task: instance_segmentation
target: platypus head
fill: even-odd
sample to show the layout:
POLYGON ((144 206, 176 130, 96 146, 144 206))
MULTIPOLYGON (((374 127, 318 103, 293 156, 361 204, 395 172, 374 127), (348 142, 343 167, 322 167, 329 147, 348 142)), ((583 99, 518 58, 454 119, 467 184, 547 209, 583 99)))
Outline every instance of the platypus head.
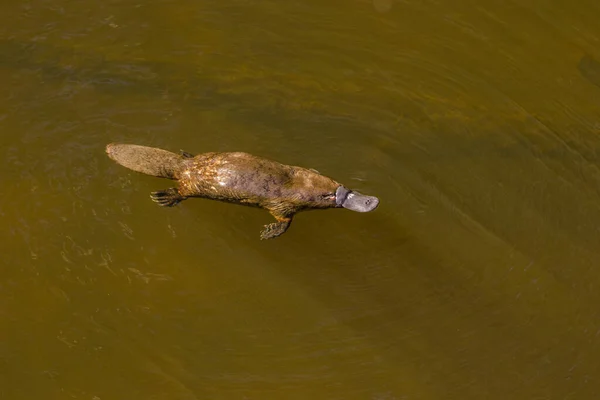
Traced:
POLYGON ((350 210, 360 212, 370 212, 377 208, 379 201, 378 197, 364 195, 358 192, 348 189, 343 186, 339 186, 337 189, 335 194, 337 207, 343 207, 350 210))

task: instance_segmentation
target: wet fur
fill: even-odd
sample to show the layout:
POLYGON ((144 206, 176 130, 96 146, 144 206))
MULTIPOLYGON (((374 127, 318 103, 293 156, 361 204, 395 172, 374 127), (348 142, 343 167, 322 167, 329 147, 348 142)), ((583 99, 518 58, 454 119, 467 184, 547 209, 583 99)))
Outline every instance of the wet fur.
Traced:
POLYGON ((190 197, 197 197, 262 208, 267 210, 276 218, 277 222, 267 225, 260 235, 262 239, 274 238, 284 233, 289 226, 294 215, 302 210, 336 208, 335 191, 341 184, 310 169, 287 165, 243 152, 205 153, 194 156, 188 153, 176 154, 165 150, 136 145, 112 143, 105 148, 108 156, 119 164, 138 172, 179 181, 177 187, 151 193, 152 200, 163 206, 173 206, 190 197))

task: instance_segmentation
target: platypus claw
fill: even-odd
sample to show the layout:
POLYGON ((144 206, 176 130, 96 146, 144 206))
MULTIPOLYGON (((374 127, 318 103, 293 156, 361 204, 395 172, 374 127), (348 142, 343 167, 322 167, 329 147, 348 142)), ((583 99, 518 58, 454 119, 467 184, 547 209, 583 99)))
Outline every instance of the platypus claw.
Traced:
POLYGON ((176 205, 186 198, 180 194, 176 188, 169 188, 168 190, 152 192, 150 196, 152 200, 161 206, 166 207, 172 207, 176 205))
POLYGON ((281 235, 286 231, 290 224, 290 221, 280 221, 278 222, 272 223, 264 226, 265 229, 262 231, 260 236, 261 240, 272 239, 277 237, 281 235))

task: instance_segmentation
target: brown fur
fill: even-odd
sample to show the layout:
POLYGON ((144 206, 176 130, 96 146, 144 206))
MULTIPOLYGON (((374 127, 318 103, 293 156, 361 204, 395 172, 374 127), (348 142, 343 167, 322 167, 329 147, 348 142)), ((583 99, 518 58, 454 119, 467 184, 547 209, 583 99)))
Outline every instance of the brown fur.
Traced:
POLYGON ((205 153, 194 156, 184 153, 180 155, 163 150, 144 146, 124 144, 109 144, 106 149, 108 156, 119 164, 136 171, 155 176, 178 180, 178 187, 152 193, 152 199, 163 206, 173 206, 190 197, 199 197, 267 209, 279 222, 267 225, 260 238, 266 239, 277 237, 287 230, 295 213, 305 210, 336 208, 335 193, 340 184, 332 179, 306 168, 286 165, 260 157, 241 152, 205 153))

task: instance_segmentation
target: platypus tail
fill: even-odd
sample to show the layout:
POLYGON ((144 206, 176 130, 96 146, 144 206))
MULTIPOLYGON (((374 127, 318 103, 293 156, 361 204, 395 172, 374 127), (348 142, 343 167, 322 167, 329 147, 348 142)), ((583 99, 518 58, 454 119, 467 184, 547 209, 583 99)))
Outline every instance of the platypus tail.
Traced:
POLYGON ((180 155, 161 149, 138 145, 128 144, 111 143, 106 146, 106 152, 108 156, 119 164, 129 169, 149 175, 172 179, 177 179, 184 162, 184 157, 180 155))

